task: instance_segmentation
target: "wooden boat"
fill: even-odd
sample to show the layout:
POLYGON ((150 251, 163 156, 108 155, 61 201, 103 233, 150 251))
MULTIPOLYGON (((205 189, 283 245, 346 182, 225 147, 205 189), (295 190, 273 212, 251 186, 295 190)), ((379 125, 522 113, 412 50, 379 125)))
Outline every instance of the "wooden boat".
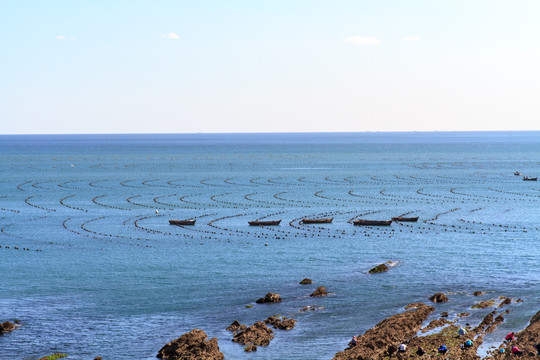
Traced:
POLYGON ((252 226, 266 226, 279 225, 281 221, 282 220, 271 220, 269 221, 260 220, 256 221, 248 221, 249 225, 252 226))
POLYGON ((398 216, 400 217, 393 217, 392 219, 393 221, 402 222, 417 222, 419 218, 418 216, 416 217, 404 217, 398 216))
POLYGON ((332 223, 333 219, 333 217, 331 218, 322 218, 312 219, 304 218, 301 222, 301 223, 306 224, 313 224, 328 223, 332 223))
POLYGON ((184 225, 194 225, 196 221, 191 219, 182 220, 172 219, 174 220, 169 220, 169 224, 171 225, 175 225, 179 226, 184 225))
POLYGON ((538 178, 536 177, 532 178, 534 177, 530 177, 524 176, 523 179, 523 181, 537 181, 538 178))
POLYGON ((359 226, 387 226, 391 225, 392 221, 393 220, 370 220, 358 219, 353 221, 353 224, 359 226))

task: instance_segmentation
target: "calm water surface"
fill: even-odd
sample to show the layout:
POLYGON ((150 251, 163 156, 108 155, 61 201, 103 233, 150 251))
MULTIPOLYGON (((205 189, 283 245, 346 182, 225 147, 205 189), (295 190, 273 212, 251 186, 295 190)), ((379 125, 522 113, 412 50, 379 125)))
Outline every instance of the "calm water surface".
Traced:
POLYGON ((384 318, 399 311, 409 302, 424 301, 435 292, 449 293, 451 302, 437 306, 436 316, 443 310, 453 315, 467 310, 472 315, 462 321, 474 323, 491 310, 469 310, 476 301, 505 296, 524 299, 523 303, 511 305, 511 311, 497 331, 486 337, 488 346, 510 330, 520 330, 540 307, 539 243, 540 186, 512 174, 517 171, 530 176, 540 176, 540 132, 499 132, 495 133, 428 133, 157 135, 0 136, 0 321, 19 319, 24 326, 0 338, 0 359, 32 359, 55 352, 69 353, 69 359, 153 359, 163 344, 194 328, 203 328, 210 337, 216 337, 227 359, 331 359, 336 352, 344 349, 352 334, 360 334, 384 318), (278 331, 268 347, 246 354, 225 329, 234 319, 249 325, 275 314, 293 317, 298 321, 293 331, 278 331), (356 218, 386 219, 403 214, 421 217, 417 224, 393 224, 388 228, 356 228, 349 222, 356 218), (257 305, 254 301, 270 291, 279 292, 284 302, 273 305, 257 305), (252 228, 246 223, 255 219, 283 219, 280 227, 252 228), (367 275, 369 268, 391 259, 398 264, 385 274, 367 275), (305 225, 298 223, 303 217, 334 217, 333 224, 305 225), (169 226, 168 219, 197 218, 194 227, 169 226), (309 294, 322 284, 333 294, 324 298, 309 298, 309 294), (314 285, 302 286, 297 283, 306 276, 314 280, 314 285), (317 311, 299 312, 307 304, 324 308, 317 311), (489 292, 479 299, 471 295, 476 289, 489 292))

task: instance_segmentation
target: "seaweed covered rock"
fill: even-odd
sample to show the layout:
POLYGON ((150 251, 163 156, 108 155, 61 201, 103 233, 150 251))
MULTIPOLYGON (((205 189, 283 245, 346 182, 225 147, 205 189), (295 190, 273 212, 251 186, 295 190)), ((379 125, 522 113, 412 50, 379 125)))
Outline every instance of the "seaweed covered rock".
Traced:
POLYGON ((296 321, 297 320, 279 316, 270 316, 264 321, 265 323, 273 326, 274 328, 282 330, 289 330, 295 327, 296 321))
POLYGON ((379 273, 385 272, 389 270, 388 266, 387 265, 383 263, 383 264, 378 265, 371 269, 369 271, 370 274, 379 273))
POLYGON ((194 329, 189 332, 184 334, 179 338, 168 343, 159 350, 157 357, 161 359, 176 360, 204 360, 208 359, 217 360, 223 360, 224 356, 219 349, 218 343, 216 338, 213 338, 207 341, 208 335, 202 330, 198 329, 194 329))
POLYGON ((303 280, 298 283, 304 285, 311 284, 313 283, 311 279, 307 278, 304 278, 303 280))
POLYGON ((270 341, 274 338, 274 333, 271 329, 266 326, 264 322, 260 321, 233 335, 235 336, 232 341, 245 345, 252 344, 262 346, 268 346, 270 341))
POLYGON ((475 304, 476 305, 471 306, 472 309, 483 309, 489 307, 491 307, 495 305, 495 302, 492 298, 491 300, 482 301, 475 304))
POLYGON ((310 297, 319 297, 326 296, 329 294, 324 286, 319 286, 311 295, 310 293, 310 297))
POLYGON ((441 303, 448 302, 449 299, 448 298, 444 293, 436 293, 429 298, 429 300, 435 303, 441 303))
POLYGON ((240 324, 240 322, 236 320, 234 320, 226 329, 226 330, 234 332, 236 332, 240 330, 244 330, 248 327, 244 324, 240 324))
POLYGON ((270 292, 266 294, 264 298, 259 298, 261 299, 256 300, 256 303, 277 303, 282 301, 280 295, 275 293, 270 292))
POLYGON ((8 321, 4 321, 6 322, 0 323, 0 335, 11 331, 15 329, 17 327, 16 324, 12 323, 8 321))
POLYGON ((473 294, 473 296, 481 296, 485 294, 485 292, 483 291, 475 291, 473 294))

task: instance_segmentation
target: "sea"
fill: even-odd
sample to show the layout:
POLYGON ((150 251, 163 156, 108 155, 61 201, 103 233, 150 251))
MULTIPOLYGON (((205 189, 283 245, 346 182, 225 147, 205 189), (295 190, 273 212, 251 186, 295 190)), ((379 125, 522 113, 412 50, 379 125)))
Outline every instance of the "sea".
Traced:
POLYGON ((457 322, 474 326, 490 311, 510 310, 502 324, 486 337, 480 353, 498 345, 507 332, 523 329, 540 307, 540 183, 522 180, 522 176, 540 176, 540 132, 425 132, 373 133, 176 134, 90 135, 1 135, 0 145, 0 321, 19 321, 21 327, 0 337, 0 360, 31 360, 54 353, 68 353, 67 359, 154 359, 162 346, 194 328, 203 329, 210 338, 216 337, 226 359, 332 359, 335 353, 346 348, 351 337, 362 333, 414 302, 426 302, 436 292, 448 294, 449 302, 435 305, 436 310, 428 321, 447 311, 452 319, 462 312, 471 313, 457 322), (275 314, 298 320, 293 330, 275 330, 271 344, 248 354, 226 329, 235 319, 248 326, 275 314), (395 223, 385 227, 353 226, 354 219, 387 220, 399 215, 420 217, 417 223, 395 223), (515 300, 505 308, 470 309, 476 302, 507 296, 515 300), (272 304, 255 303, 269 292, 279 293, 283 302, 272 304), (250 220, 282 220, 279 226, 249 227, 250 220), (302 224, 302 218, 334 217, 330 224, 302 224), (196 219, 195 226, 169 226, 169 219, 196 219), (370 268, 389 261, 389 272, 369 275, 370 268), (331 294, 322 298, 308 296, 320 285, 331 294), (299 285, 304 278, 312 279, 312 285, 299 285), (483 296, 473 296, 474 291, 485 291, 483 296))

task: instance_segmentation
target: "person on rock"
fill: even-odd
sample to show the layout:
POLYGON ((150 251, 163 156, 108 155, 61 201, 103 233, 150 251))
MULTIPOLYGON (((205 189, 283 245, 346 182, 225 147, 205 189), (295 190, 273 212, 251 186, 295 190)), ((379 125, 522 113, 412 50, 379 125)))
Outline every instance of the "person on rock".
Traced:
POLYGON ((425 354, 425 352, 421 346, 418 346, 418 348, 416 352, 417 355, 421 356, 425 354))
POLYGON ((437 351, 441 354, 446 354, 447 350, 446 344, 445 346, 444 344, 440 346, 437 351))
POLYGON ((514 346, 516 345, 512 346, 511 351, 512 355, 522 355, 522 351, 516 346, 514 346))
POLYGON ((468 333, 467 332, 463 327, 460 327, 458 331, 458 337, 460 337, 468 333))
POLYGON ((358 342, 356 336, 353 336, 350 344, 352 346, 356 346, 358 342))
POLYGON ((470 339, 468 340, 464 343, 464 348, 471 348, 473 345, 472 339, 471 341, 470 339))
POLYGON ((400 353, 405 353, 407 350, 407 345, 405 343, 401 343, 398 349, 399 354, 400 353))
POLYGON ((515 340, 514 332, 511 332, 507 334, 505 338, 505 341, 509 342, 515 340))
POLYGON ((389 345, 387 349, 387 353, 390 355, 394 354, 397 350, 397 348, 393 345, 389 345))

